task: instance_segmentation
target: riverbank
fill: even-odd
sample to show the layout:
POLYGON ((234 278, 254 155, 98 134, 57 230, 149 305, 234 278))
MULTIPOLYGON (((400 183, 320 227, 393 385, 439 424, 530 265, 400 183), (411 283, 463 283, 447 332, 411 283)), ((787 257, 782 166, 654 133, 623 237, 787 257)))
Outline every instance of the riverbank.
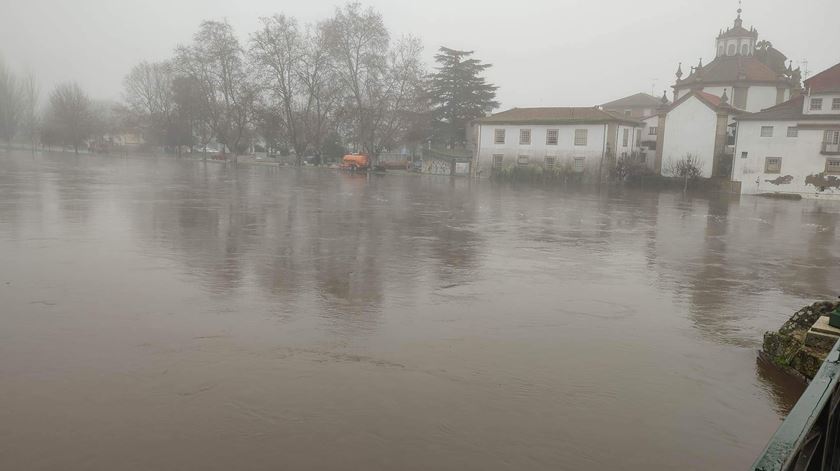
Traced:
POLYGON ((774 364, 791 374, 810 380, 815 376, 831 349, 840 337, 840 332, 827 324, 827 316, 840 307, 840 302, 822 301, 802 308, 786 321, 778 331, 769 331, 764 334, 761 354, 765 356, 774 364))

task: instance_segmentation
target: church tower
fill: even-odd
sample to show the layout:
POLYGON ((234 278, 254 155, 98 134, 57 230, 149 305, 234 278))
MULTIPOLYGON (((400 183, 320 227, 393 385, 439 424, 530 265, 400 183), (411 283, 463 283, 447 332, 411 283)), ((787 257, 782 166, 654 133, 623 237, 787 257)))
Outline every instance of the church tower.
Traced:
POLYGON ((758 36, 758 31, 754 28, 748 30, 743 27, 743 22, 741 18, 742 9, 739 7, 737 11, 737 16, 732 27, 720 33, 716 40, 716 57, 726 56, 729 57, 740 55, 741 56, 750 56, 754 55, 758 36))
POLYGON ((705 92, 719 98, 726 94, 732 107, 744 111, 757 112, 785 101, 800 90, 800 77, 799 70, 792 70, 787 63, 787 57, 765 40, 759 42, 757 29, 743 27, 742 10, 739 5, 736 18, 730 27, 720 31, 715 40, 715 56, 713 60, 704 65, 702 59, 684 75, 681 65, 677 68, 676 81, 673 86, 675 102, 693 92, 705 92))

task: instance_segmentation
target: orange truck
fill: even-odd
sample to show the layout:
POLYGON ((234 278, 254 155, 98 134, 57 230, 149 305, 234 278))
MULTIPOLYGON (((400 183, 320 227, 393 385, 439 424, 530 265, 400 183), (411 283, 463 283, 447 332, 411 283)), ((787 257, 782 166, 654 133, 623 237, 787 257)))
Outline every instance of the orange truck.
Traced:
POLYGON ((370 161, 369 157, 365 154, 349 154, 343 156, 341 166, 342 169, 354 171, 359 170, 367 170, 370 166, 370 161))

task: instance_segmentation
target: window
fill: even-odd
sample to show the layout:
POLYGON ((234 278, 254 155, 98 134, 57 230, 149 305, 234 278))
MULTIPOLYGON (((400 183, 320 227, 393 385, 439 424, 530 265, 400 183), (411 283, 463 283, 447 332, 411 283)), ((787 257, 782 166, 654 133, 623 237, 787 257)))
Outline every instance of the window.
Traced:
POLYGON ((526 155, 519 155, 517 158, 517 165, 522 166, 527 166, 529 162, 529 157, 526 155))
POLYGON ((573 168, 574 172, 578 172, 579 173, 584 171, 585 167, 585 158, 581 157, 576 157, 573 161, 573 168))
POLYGON ((835 154, 840 153, 840 131, 830 130, 825 130, 824 133, 822 147, 822 153, 835 154))
POLYGON ((639 154, 639 162, 642 163, 646 163, 646 153, 643 152, 639 154))
POLYGON ((503 160, 503 154, 494 154, 492 157, 492 168, 495 169, 500 169, 502 168, 503 160))
POLYGON ((741 158, 744 159, 748 158, 748 152, 742 152, 741 154, 741 158))
POLYGON ((781 166, 782 158, 778 157, 767 157, 765 160, 765 168, 764 173, 777 174, 781 172, 781 166))
POLYGON ((629 129, 625 128, 624 130, 623 128, 622 145, 623 147, 627 147, 629 142, 629 129))
POLYGON ((588 129, 576 129, 574 137, 574 146, 587 146, 588 129))
POLYGON ((650 127, 649 130, 649 135, 653 136, 656 135, 657 135, 658 128, 656 127, 650 127))
POLYGON ((787 137, 798 137, 798 128, 794 126, 789 126, 787 129, 787 137))
POLYGON ((822 110, 823 103, 823 99, 821 98, 812 98, 810 101, 810 110, 822 110))
POLYGON ((559 130, 557 129, 548 129, 546 135, 546 145, 557 145, 558 143, 559 130))
POLYGON ((840 98, 833 98, 832 101, 832 105, 831 109, 834 110, 840 110, 840 98))
POLYGON ((749 48, 748 44, 743 44, 741 47, 741 55, 745 55, 745 56, 749 54, 749 48))
POLYGON ((530 145, 531 143, 531 129, 521 129, 520 131, 520 135, 519 144, 522 145, 530 145))
POLYGON ((641 134, 642 130, 637 128, 636 130, 635 137, 635 147, 639 147, 640 146, 641 138, 641 134))
POLYGON ((555 165, 556 159, 556 157, 552 156, 546 156, 544 160, 544 165, 546 169, 553 169, 555 165))
POLYGON ((495 129, 494 136, 494 143, 497 144, 504 144, 505 142, 505 130, 503 129, 495 129))
POLYGON ((840 174, 840 158, 828 158, 826 162, 825 172, 831 174, 840 174))
POLYGON ((628 117, 632 115, 632 110, 625 110, 624 113, 624 115, 628 117))
POLYGON ((737 46, 734 44, 729 44, 729 45, 727 48, 727 54, 728 56, 732 56, 736 55, 737 51, 737 46))
POLYGON ((718 56, 720 56, 724 55, 724 46, 722 43, 718 48, 718 56))
POLYGON ((773 126, 763 126, 761 127, 760 136, 763 137, 773 137, 773 126))

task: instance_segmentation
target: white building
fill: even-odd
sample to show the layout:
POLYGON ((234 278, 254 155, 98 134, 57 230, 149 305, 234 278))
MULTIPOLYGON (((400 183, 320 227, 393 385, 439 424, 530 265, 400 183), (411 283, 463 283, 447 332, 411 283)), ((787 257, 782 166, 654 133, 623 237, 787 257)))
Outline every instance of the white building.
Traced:
MULTIPOLYGON (((671 106, 662 111, 657 122, 657 131, 658 135, 656 164, 663 176, 673 176, 673 166, 690 155, 698 161, 702 178, 710 178, 714 176, 725 177, 729 176, 735 138, 734 133, 734 117, 745 112, 732 107, 725 92, 721 97, 702 91, 691 91, 680 98, 671 106)), ((652 120, 646 120, 650 127, 652 120)))
POLYGON ((514 108, 476 121, 476 134, 475 169, 479 176, 490 176, 493 171, 516 166, 541 166, 545 169, 563 168, 592 177, 606 175, 617 158, 634 155, 638 152, 642 123, 632 119, 621 117, 595 107, 555 107, 551 108, 514 108))
POLYGON ((821 197, 840 198, 840 63, 804 81, 806 93, 764 111, 737 117, 738 133, 732 175, 732 179, 740 184, 740 193, 745 194, 770 194, 774 193, 797 194, 806 197, 821 197))
POLYGON ((800 69, 792 70, 790 65, 785 66, 786 56, 766 41, 758 41, 758 31, 754 28, 744 29, 740 9, 732 27, 720 32, 715 41, 716 53, 715 59, 706 65, 700 61, 696 67, 692 67, 688 76, 683 78, 682 64, 679 65, 676 74, 677 81, 673 86, 675 102, 692 91, 701 91, 720 97, 726 92, 733 107, 752 112, 757 112, 785 101, 795 95, 800 89, 800 69))
POLYGON ((654 115, 661 104, 659 98, 645 93, 638 93, 600 105, 602 109, 618 116, 635 119, 642 119, 654 115))

